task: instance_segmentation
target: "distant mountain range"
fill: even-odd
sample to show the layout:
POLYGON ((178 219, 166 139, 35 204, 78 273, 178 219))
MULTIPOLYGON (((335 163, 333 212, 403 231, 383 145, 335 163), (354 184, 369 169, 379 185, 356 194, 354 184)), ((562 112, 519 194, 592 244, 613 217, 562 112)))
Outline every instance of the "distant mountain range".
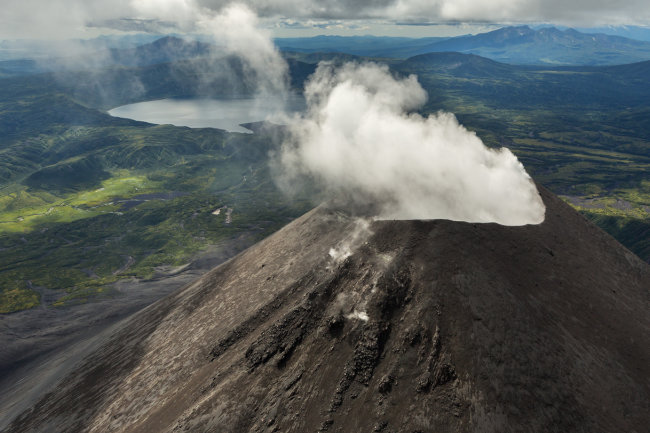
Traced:
POLYGON ((422 48, 419 53, 439 51, 452 51, 475 54, 505 63, 520 64, 590 65, 620 64, 646 60, 650 60, 650 42, 638 41, 618 36, 599 34, 584 34, 572 29, 561 31, 554 27, 534 30, 527 26, 509 27, 473 36, 461 36, 436 43, 422 48))
MULTIPOLYGON (((518 65, 590 66, 626 64, 650 60, 650 42, 640 41, 618 36, 599 34, 585 34, 572 29, 562 30, 552 27, 534 30, 527 26, 501 28, 492 32, 449 38, 409 38, 364 36, 360 37, 320 36, 309 38, 275 39, 276 44, 282 51, 302 54, 301 60, 316 62, 329 57, 324 53, 336 53, 340 55, 403 59, 432 52, 455 52, 476 55, 503 63, 518 65)), ((128 49, 112 49, 102 55, 103 61, 125 66, 143 66, 207 56, 216 53, 217 47, 204 42, 188 41, 169 35, 154 42, 128 49)), ((351 58, 344 56, 346 61, 351 58)))
POLYGON ((561 30, 554 27, 541 28, 536 30, 526 26, 506 27, 486 33, 448 38, 427 38, 419 39, 397 38, 323 36, 300 39, 277 39, 276 43, 282 50, 312 53, 317 52, 336 52, 366 56, 396 58, 406 58, 431 52, 458 52, 478 55, 505 63, 531 65, 615 65, 650 60, 650 42, 636 40, 614 35, 581 33, 573 29, 561 30))
MULTIPOLYGON (((614 35, 582 33, 573 29, 560 30, 554 27, 547 27, 535 29, 526 26, 503 28, 485 33, 447 38, 417 38, 362 36, 319 36, 307 38, 285 38, 275 39, 276 46, 288 57, 310 63, 316 63, 321 60, 352 60, 357 56, 393 62, 428 53, 453 52, 476 55, 503 63, 515 65, 578 66, 603 66, 627 64, 650 60, 650 42, 631 39, 614 35)), ((218 47, 207 42, 186 40, 173 36, 168 36, 137 46, 101 49, 83 55, 77 54, 66 57, 27 59, 16 59, 0 61, 0 78, 21 75, 61 70, 103 69, 110 66, 139 67, 207 57, 223 56, 218 47)))
POLYGON ((77 54, 65 57, 56 57, 32 59, 17 59, 0 61, 0 77, 13 76, 46 72, 50 71, 100 69, 115 66, 138 67, 206 57, 212 55, 218 55, 218 47, 204 42, 186 40, 173 36, 167 36, 135 47, 100 49, 82 54, 77 54))
POLYGON ((599 33, 609 35, 614 35, 642 41, 650 41, 650 27, 645 26, 601 26, 603 27, 581 28, 577 28, 575 29, 583 33, 599 33))

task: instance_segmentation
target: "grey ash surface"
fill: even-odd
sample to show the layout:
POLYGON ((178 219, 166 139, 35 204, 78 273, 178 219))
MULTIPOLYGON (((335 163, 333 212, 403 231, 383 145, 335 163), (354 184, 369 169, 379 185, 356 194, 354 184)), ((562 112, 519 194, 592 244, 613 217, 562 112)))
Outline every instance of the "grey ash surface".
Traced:
POLYGON ((209 273, 195 283, 134 315, 30 410, 19 416, 6 431, 163 432, 318 432, 644 432, 650 424, 650 267, 544 189, 540 190, 547 207, 546 222, 536 226, 511 227, 443 221, 374 221, 365 237, 357 238, 351 256, 337 261, 328 253, 350 241, 358 226, 354 220, 319 207, 209 273))
POLYGON ((160 273, 152 280, 123 279, 113 285, 112 296, 92 302, 64 307, 53 307, 49 305, 62 295, 59 291, 37 288, 43 294, 41 307, 10 314, 0 315, 0 420, 0 432, 16 416, 31 406, 54 385, 73 370, 77 362, 101 345, 114 328, 119 327, 121 321, 145 307, 194 281, 211 269, 253 244, 252 235, 241 235, 216 245, 197 255, 189 265, 183 268, 182 272, 160 273))

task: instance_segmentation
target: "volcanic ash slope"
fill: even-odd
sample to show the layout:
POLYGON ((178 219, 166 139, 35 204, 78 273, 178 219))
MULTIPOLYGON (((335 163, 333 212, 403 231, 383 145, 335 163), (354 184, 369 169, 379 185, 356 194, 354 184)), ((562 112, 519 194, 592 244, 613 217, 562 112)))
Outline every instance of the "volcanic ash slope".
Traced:
POLYGON ((110 341, 86 360, 51 393, 13 422, 8 431, 178 432, 313 432, 317 431, 348 432, 643 432, 650 423, 650 360, 649 267, 546 190, 540 190, 547 208, 544 224, 517 227, 444 221, 379 221, 365 223, 319 207, 182 290, 133 316, 110 341))

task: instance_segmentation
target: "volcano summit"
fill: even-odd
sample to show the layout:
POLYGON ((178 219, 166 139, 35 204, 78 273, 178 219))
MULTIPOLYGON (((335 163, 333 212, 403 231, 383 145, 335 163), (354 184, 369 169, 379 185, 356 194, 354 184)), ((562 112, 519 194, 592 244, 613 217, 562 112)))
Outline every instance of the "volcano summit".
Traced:
POLYGON ((376 221, 366 224, 320 206, 185 288, 132 316, 95 352, 79 364, 74 372, 8 427, 9 432, 57 431, 120 432, 264 432, 364 431, 398 432, 513 432, 517 431, 582 432, 642 432, 650 425, 650 324, 649 305, 650 267, 546 190, 540 189, 547 213, 543 224, 514 227, 449 221, 376 221))

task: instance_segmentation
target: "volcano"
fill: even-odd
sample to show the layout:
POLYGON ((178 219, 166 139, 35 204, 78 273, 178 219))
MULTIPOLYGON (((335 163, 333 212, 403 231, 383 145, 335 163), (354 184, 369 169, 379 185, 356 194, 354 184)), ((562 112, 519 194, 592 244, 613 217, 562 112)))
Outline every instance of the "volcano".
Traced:
POLYGON ((650 267, 549 192, 539 188, 547 210, 543 224, 513 227, 442 220, 420 221, 365 221, 320 206, 178 292, 131 316, 66 378, 8 426, 9 432, 267 432, 521 432, 643 432, 650 423, 650 267))

